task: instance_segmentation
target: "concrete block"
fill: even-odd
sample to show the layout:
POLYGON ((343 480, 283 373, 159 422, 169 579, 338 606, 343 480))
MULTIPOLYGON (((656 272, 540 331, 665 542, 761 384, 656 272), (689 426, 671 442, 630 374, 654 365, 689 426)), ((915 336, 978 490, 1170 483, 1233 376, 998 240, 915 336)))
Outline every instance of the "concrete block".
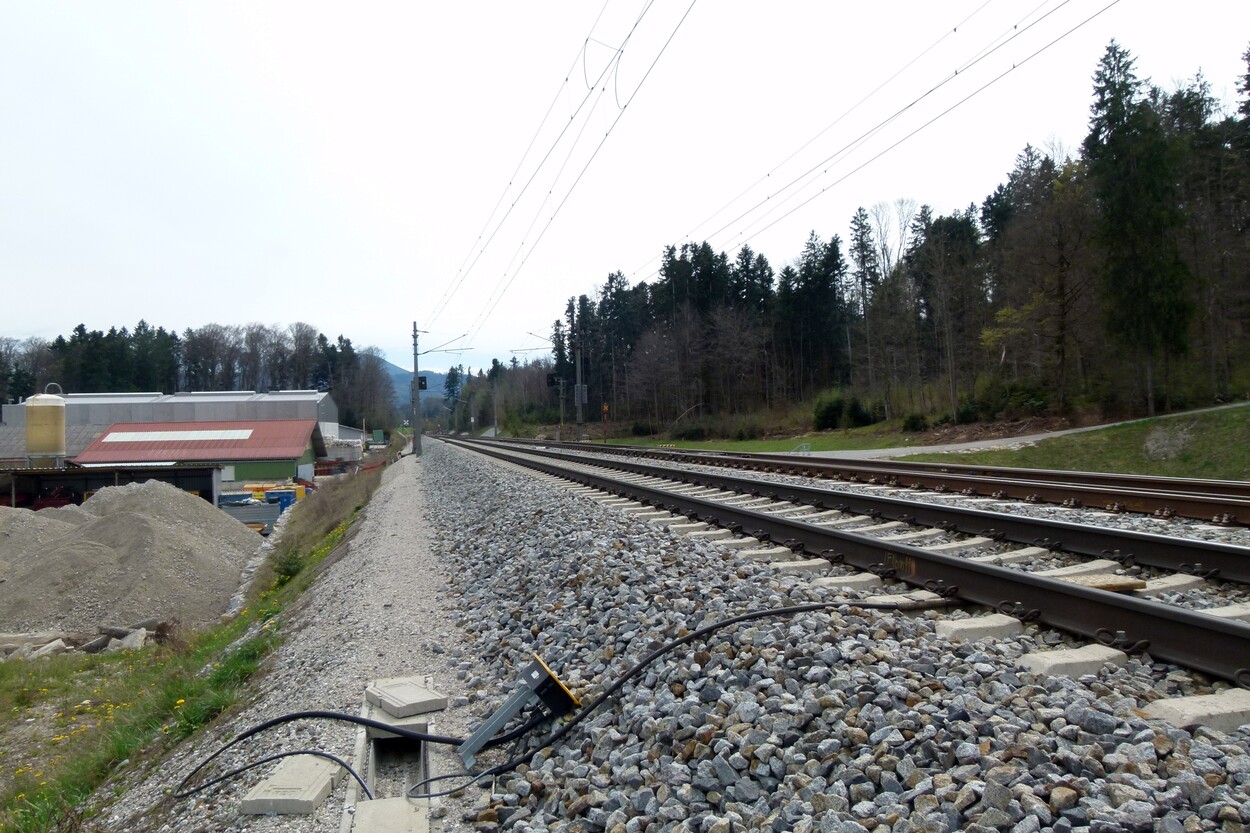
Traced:
POLYGON ((776 563, 776 572, 783 574, 818 574, 828 569, 831 565, 828 560, 821 558, 814 558, 810 559, 798 559, 790 561, 781 561, 776 563))
POLYGON ((810 515, 805 516, 799 519, 805 522, 816 524, 827 521, 850 517, 845 513, 838 510, 822 510, 810 515))
POLYGON ((1199 612, 1216 617, 1241 621, 1250 621, 1250 603, 1239 603, 1231 605, 1204 609, 1199 612))
POLYGON ((448 704, 448 697, 424 685, 423 678, 410 676, 372 680, 365 689, 365 697, 367 702, 382 709, 393 717, 400 718, 446 709, 448 704))
POLYGON ((811 582, 812 586, 838 588, 844 588, 852 590, 864 590, 882 586, 884 581, 878 576, 871 573, 858 573, 850 575, 830 576, 818 578, 811 582))
POLYGON ((927 590, 917 590, 899 594, 875 595, 863 600, 875 604, 894 604, 903 605, 912 602, 937 600, 943 598, 939 595, 927 590))
MULTIPOLYGON (((832 528, 839 528, 868 523, 873 521, 872 516, 862 515, 846 517, 845 516, 828 521, 817 521, 816 525, 832 528)), ((844 513, 839 513, 839 515, 844 515, 844 513)))
POLYGON ((881 532, 903 528, 908 525, 900 521, 888 521, 854 529, 855 533, 872 533, 881 532))
POLYGON ((283 759, 273 774, 252 788, 240 802, 240 813, 255 815, 286 814, 312 814, 329 794, 336 783, 345 773, 338 765, 328 760, 312 756, 302 755, 283 759))
POLYGON ((410 799, 402 797, 359 802, 356 806, 354 829, 355 833, 428 833, 430 826, 428 799, 410 799))
POLYGON ((688 533, 686 537, 694 539, 719 541, 725 539, 731 539, 733 535, 732 531, 727 529, 713 529, 688 533))
POLYGON ((1003 565, 1025 563, 1041 555, 1047 555, 1050 551, 1035 547, 1027 547, 1022 549, 999 553, 993 553, 980 556, 973 556, 970 560, 999 566, 1003 565))
POLYGON ((1127 659, 1127 654, 1116 649, 1100 645, 1089 645, 1079 648, 1037 652, 1025 655, 1021 658, 1020 663, 1026 669, 1042 675, 1061 675, 1075 678, 1088 674, 1097 674, 1108 661, 1122 667, 1127 659))
POLYGON ((752 508, 768 504, 772 502, 770 498, 747 496, 742 496, 737 499, 725 501, 725 505, 740 508, 752 508))
POLYGON ((882 536, 881 540, 890 542, 905 543, 923 541, 939 537, 946 535, 945 531, 938 529, 925 529, 892 535, 882 536))
POLYGON ((1230 733, 1250 722, 1250 690, 1231 688, 1219 693, 1210 695, 1199 695, 1154 701, 1141 710, 1142 715, 1149 719, 1163 720, 1177 727, 1201 725, 1223 732, 1230 733))
POLYGON ((1034 572, 1033 575, 1050 578, 1062 578, 1071 576, 1090 575, 1102 573, 1112 573, 1122 566, 1117 562, 1107 559, 1096 559, 1087 562, 1064 567, 1034 572))
POLYGON ((973 552, 993 546, 996 542, 992 539, 979 536, 975 536, 970 538, 933 545, 924 548, 930 551, 945 554, 953 555, 973 552))
POLYGON ((1194 589, 1206 584, 1206 580, 1201 577, 1179 573, 1146 581, 1144 588, 1133 591, 1135 596, 1148 597, 1156 596, 1166 592, 1174 592, 1194 589))
POLYGON ((667 511, 663 510, 654 510, 646 512, 638 513, 634 516, 641 520, 658 525, 664 525, 678 517, 667 511))
POLYGON ((721 539, 717 541, 718 545, 724 548, 733 549, 749 549, 758 547, 761 542, 757 539, 750 536, 740 538, 735 538, 721 539))
POLYGON ((937 635, 951 641, 964 641, 971 642, 986 638, 1003 639, 1014 637, 1023 633, 1023 625, 1018 619, 1002 614, 998 613, 966 619, 938 621, 935 626, 937 635))
POLYGON ((786 511, 799 509, 792 502, 786 501, 775 501, 759 510, 767 514, 771 514, 782 513, 786 511))
POLYGON ((649 513, 655 511, 654 507, 635 502, 628 505, 615 507, 621 512, 625 514, 637 515, 649 513))
POLYGON ((781 546, 773 546, 764 548, 743 550, 739 555, 757 561, 767 562, 782 561, 790 561, 797 560, 798 557, 790 548, 781 546))
POLYGON ((1147 581, 1134 577, 1117 575, 1110 573, 1093 573, 1095 574, 1062 576, 1058 578, 1066 582, 1086 587, 1112 592, 1136 592, 1146 589, 1147 581))
POLYGON ((683 535, 693 532, 703 531, 709 529, 709 524, 702 522, 686 522, 688 523, 670 524, 667 529, 674 534, 683 535))

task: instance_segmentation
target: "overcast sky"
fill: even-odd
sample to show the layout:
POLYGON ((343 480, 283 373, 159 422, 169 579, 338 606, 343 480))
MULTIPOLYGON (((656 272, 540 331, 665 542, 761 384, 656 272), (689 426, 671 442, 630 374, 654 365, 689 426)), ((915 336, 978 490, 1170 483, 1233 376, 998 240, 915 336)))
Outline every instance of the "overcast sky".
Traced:
POLYGON ((844 237, 855 207, 910 198, 943 214, 983 200, 1007 175, 1024 144, 1077 149, 1087 127, 1093 71, 1112 37, 1135 54, 1139 73, 1169 90, 1201 70, 1218 98, 1233 109, 1250 35, 1250 3, 1061 0, 840 3, 810 0, 583 0, 576 2, 75 2, 0 1, 0 336, 52 338, 83 322, 90 330, 147 322, 180 331, 208 323, 310 323, 328 335, 379 348, 397 365, 412 367, 412 323, 420 326, 422 350, 454 339, 467 353, 425 355, 422 368, 486 364, 540 344, 570 296, 592 292, 616 269, 635 281, 653 279, 663 245, 705 240, 732 256, 745 241, 779 268, 797 256, 810 231, 844 237))

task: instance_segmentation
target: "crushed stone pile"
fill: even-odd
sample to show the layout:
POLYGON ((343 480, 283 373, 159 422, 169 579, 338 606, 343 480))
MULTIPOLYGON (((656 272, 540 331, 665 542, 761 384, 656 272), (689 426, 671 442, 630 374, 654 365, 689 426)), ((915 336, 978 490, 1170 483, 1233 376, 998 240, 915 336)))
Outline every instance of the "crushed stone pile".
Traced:
POLYGON ((261 544, 259 536, 203 499, 163 482, 150 481, 101 489, 80 506, 32 511, 0 506, 0 632, 19 633, 44 630, 93 631, 104 625, 128 624, 154 618, 193 627, 216 622, 240 583, 240 575, 261 544))

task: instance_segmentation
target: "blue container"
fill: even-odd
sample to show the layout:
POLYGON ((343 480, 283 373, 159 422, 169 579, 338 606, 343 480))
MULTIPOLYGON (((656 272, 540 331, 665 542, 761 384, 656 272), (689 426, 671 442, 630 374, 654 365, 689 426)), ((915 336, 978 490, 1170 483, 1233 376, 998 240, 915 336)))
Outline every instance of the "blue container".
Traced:
POLYGON ((296 502, 296 494, 292 491, 283 491, 278 493, 279 513, 284 512, 296 502))

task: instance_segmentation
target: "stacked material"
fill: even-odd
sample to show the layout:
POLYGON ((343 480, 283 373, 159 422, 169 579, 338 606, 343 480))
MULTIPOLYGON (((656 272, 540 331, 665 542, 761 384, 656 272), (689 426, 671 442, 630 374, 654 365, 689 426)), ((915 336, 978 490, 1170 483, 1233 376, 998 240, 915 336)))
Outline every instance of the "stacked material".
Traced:
POLYGON ((24 632, 45 630, 94 631, 100 626, 154 619, 192 627, 217 621, 240 583, 240 574, 260 544, 257 535, 204 500, 163 482, 152 481, 100 490, 81 505, 38 511, 0 507, 0 574, 5 592, 0 593, 0 632, 24 632))

